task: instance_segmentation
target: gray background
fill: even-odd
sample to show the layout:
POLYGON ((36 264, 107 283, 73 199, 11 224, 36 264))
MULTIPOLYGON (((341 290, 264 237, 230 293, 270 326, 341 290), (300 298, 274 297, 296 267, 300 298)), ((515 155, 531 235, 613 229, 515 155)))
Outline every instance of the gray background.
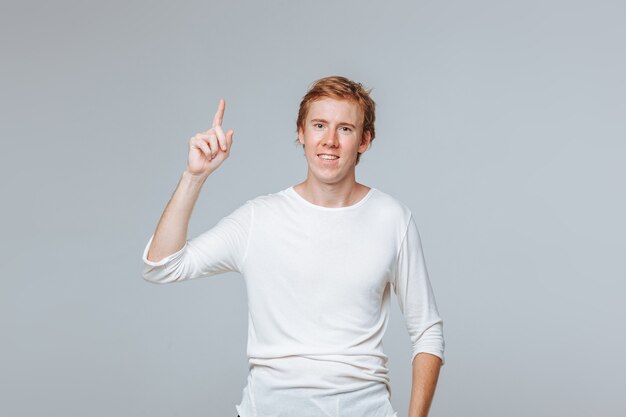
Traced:
MULTIPOLYGON (((430 416, 626 416, 623 376, 625 372, 624 243, 625 109, 624 2, 539 1, 301 2, 154 2, 3 2, 0 10, 1 68, 2 287, 1 294, 0 414, 4 416, 234 416, 246 379, 246 293, 242 277, 235 273, 158 287, 142 280, 140 255, 186 165, 188 138, 209 127, 220 96, 227 99, 224 127, 236 130, 231 157, 208 179, 192 217, 189 236, 200 234, 249 198, 283 189, 305 179, 306 161, 294 143, 297 105, 312 80, 339 73, 371 86, 378 106, 377 137, 357 168, 357 180, 396 196, 413 210, 421 232, 431 279, 444 323, 447 362, 442 371, 430 416)), ((407 416, 411 378, 409 340, 394 295, 392 315, 385 341, 394 393, 392 401, 400 416, 407 416)))

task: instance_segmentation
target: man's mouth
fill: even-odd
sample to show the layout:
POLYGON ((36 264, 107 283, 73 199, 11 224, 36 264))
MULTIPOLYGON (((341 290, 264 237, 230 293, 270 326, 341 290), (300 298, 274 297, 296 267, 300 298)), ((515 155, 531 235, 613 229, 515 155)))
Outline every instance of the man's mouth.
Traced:
POLYGON ((339 159, 339 156, 331 154, 325 154, 321 153, 323 154, 317 154, 317 155, 320 159, 329 160, 334 160, 339 159))

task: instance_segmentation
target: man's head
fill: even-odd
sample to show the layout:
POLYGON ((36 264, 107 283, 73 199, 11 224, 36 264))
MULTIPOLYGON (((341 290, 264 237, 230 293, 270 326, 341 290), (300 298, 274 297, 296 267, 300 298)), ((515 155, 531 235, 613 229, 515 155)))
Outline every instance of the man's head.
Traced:
MULTIPOLYGON (((315 81, 303 98, 300 104, 297 121, 297 128, 299 135, 295 142, 301 142, 301 136, 306 128, 306 120, 312 103, 321 99, 328 98, 338 100, 343 100, 352 102, 356 104, 360 111, 359 123, 356 127, 358 131, 359 136, 362 141, 369 139, 369 145, 374 140, 375 134, 375 103, 370 96, 371 89, 366 90, 361 83, 358 83, 341 76, 330 76, 315 81)), ((358 152, 356 156, 356 163, 358 165, 362 152, 358 152)))

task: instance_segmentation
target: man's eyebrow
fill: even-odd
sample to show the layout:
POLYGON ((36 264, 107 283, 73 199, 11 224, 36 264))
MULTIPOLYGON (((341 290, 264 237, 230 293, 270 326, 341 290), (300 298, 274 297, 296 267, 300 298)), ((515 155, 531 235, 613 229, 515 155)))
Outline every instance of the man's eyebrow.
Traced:
MULTIPOLYGON (((344 125, 352 127, 354 129, 356 129, 356 126, 350 123, 346 122, 341 122, 340 125, 344 125)), ((312 119, 311 122, 317 122, 328 123, 328 121, 324 119, 312 119)))

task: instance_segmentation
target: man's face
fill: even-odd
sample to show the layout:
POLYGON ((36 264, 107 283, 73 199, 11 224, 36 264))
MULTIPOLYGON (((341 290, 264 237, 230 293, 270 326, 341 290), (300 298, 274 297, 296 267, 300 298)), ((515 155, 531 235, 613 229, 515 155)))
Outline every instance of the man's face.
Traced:
POLYGON ((370 136, 369 132, 362 134, 363 113, 356 102, 329 98, 322 98, 311 103, 304 124, 304 129, 300 128, 298 132, 299 141, 303 144, 309 168, 309 179, 330 184, 336 184, 345 181, 353 181, 356 162, 357 153, 366 151, 369 144, 370 136), (324 159, 323 154, 336 156, 339 158, 324 159))

